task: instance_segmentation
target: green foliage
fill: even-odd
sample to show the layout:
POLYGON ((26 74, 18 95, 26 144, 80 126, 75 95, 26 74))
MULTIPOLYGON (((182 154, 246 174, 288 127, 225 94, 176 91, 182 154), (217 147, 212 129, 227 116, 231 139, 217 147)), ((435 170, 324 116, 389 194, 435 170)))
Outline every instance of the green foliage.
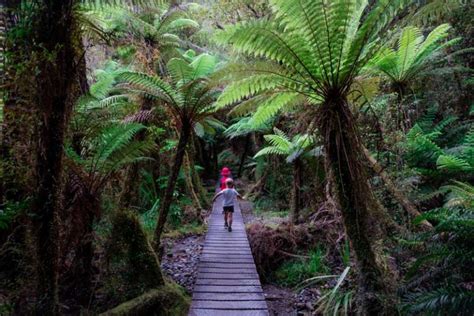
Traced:
POLYGON ((380 36, 397 12, 404 8, 408 1, 377 1, 367 14, 362 14, 368 5, 368 1, 316 1, 306 0, 302 1, 275 0, 270 1, 275 17, 268 20, 259 20, 239 23, 234 26, 226 28, 218 37, 218 41, 231 44, 235 52, 242 53, 257 59, 265 58, 265 62, 248 62, 244 64, 232 64, 222 73, 224 78, 232 83, 225 88, 217 103, 218 107, 227 106, 239 101, 264 96, 265 101, 258 105, 256 123, 263 122, 280 111, 301 103, 318 104, 331 99, 333 92, 337 91, 344 95, 348 93, 354 78, 377 52, 380 46, 380 36))
POLYGON ((297 259, 289 261, 284 263, 274 272, 274 276, 278 283, 285 286, 295 286, 300 283, 304 280, 317 275, 326 274, 329 270, 325 262, 325 253, 322 248, 317 248, 314 250, 309 252, 309 259, 297 259))
POLYGON ((251 117, 243 117, 231 125, 224 131, 224 135, 232 139, 236 137, 243 136, 256 132, 263 132, 271 130, 271 125, 267 123, 262 124, 258 125, 253 124, 251 117))
POLYGON ((424 254, 418 257, 412 267, 412 274, 405 288, 405 311, 411 314, 425 313, 432 315, 444 315, 449 314, 470 315, 474 310, 474 297, 468 283, 472 280, 473 275, 471 267, 474 263, 474 248, 472 242, 474 223, 474 186, 456 181, 442 188, 449 192, 444 206, 425 213, 417 219, 417 223, 425 219, 437 224, 434 231, 421 236, 426 245, 426 250, 424 254))
MULTIPOLYGON (((408 19, 409 21, 426 25, 431 21, 441 21, 445 20, 457 10, 461 9, 465 7, 470 3, 466 0, 430 0, 418 10, 411 15, 408 19)), ((423 0, 418 2, 424 2, 423 0)))
POLYGON ((474 294, 472 290, 447 285, 427 293, 423 292, 415 294, 408 298, 415 303, 407 309, 410 315, 452 315, 454 314, 462 316, 472 315, 474 311, 473 304, 474 306, 474 294))
POLYGON ((0 231, 7 231, 10 227, 11 224, 15 218, 15 217, 28 211, 31 206, 31 200, 32 199, 28 198, 21 201, 6 201, 0 210, 0 231))
POLYGON ((431 175, 435 172, 437 173, 441 172, 454 174, 472 170, 474 146, 472 144, 473 133, 472 128, 463 139, 457 140, 457 143, 451 145, 452 148, 443 149, 442 147, 447 130, 457 119, 455 116, 448 116, 437 123, 434 123, 436 115, 436 107, 429 109, 427 114, 415 124, 411 130, 406 134, 406 141, 404 145, 407 151, 406 156, 409 166, 416 168, 421 174, 431 175))
POLYGON ((351 267, 346 267, 342 274, 339 277, 335 286, 320 298, 317 303, 318 305, 317 311, 325 315, 350 315, 352 310, 353 294, 354 294, 352 290, 346 290, 342 288, 342 285, 349 273, 351 267))
POLYGON ((126 83, 130 86, 125 90, 131 95, 144 95, 149 98, 156 100, 171 113, 178 124, 189 123, 195 126, 196 123, 207 124, 210 126, 216 121, 204 120, 209 118, 215 111, 211 106, 216 96, 216 91, 209 85, 207 77, 213 72, 216 65, 216 61, 215 57, 205 54, 200 54, 191 61, 184 57, 170 59, 167 65, 168 70, 171 76, 171 83, 159 77, 137 72, 126 72, 118 76, 121 81, 126 83))
POLYGON ((274 127, 275 134, 264 135, 265 140, 271 145, 266 147, 265 147, 255 154, 254 158, 266 155, 281 155, 286 156, 287 163, 291 163, 303 156, 308 154, 312 148, 314 144, 314 138, 311 136, 306 134, 304 135, 296 135, 290 140, 286 134, 282 131, 274 127))
POLYGON ((142 160, 146 159, 145 154, 151 150, 155 145, 149 141, 136 141, 134 138, 137 133, 145 129, 145 126, 137 123, 130 123, 124 124, 120 123, 118 124, 112 124, 101 131, 99 135, 86 144, 82 152, 78 154, 70 147, 67 148, 67 153, 69 157, 82 166, 91 174, 98 173, 109 176, 114 172, 120 169, 124 166, 142 160))
POLYGON ((442 24, 429 33, 426 39, 422 34, 420 29, 412 26, 408 26, 403 29, 398 40, 397 50, 390 48, 385 48, 369 63, 368 68, 385 75, 395 84, 405 84, 411 81, 414 77, 418 76, 429 67, 433 67, 435 59, 439 56, 444 49, 459 41, 459 37, 441 44, 440 42, 448 37, 450 26, 447 24, 442 24))

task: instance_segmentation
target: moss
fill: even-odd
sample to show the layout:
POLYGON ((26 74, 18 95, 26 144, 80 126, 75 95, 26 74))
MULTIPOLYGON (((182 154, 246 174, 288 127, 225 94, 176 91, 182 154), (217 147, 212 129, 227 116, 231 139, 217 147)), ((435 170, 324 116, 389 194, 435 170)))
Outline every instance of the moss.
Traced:
POLYGON ((151 245, 136 215, 127 211, 118 211, 115 215, 112 221, 113 228, 112 230, 108 252, 109 263, 122 267, 125 262, 125 268, 121 272, 123 279, 120 283, 124 283, 127 293, 133 297, 146 290, 153 289, 164 284, 164 280, 161 271, 158 258, 151 245))
POLYGON ((163 236, 165 238, 177 239, 193 235, 202 235, 206 233, 207 228, 205 225, 196 223, 194 222, 195 223, 186 224, 177 228, 177 229, 164 233, 163 236))
POLYGON ((187 296, 182 288, 176 284, 171 282, 166 282, 166 284, 155 289, 153 289, 139 296, 121 304, 114 308, 99 315, 108 316, 119 316, 132 315, 136 316, 145 315, 168 316, 176 316, 187 315, 191 301, 189 296, 187 296))

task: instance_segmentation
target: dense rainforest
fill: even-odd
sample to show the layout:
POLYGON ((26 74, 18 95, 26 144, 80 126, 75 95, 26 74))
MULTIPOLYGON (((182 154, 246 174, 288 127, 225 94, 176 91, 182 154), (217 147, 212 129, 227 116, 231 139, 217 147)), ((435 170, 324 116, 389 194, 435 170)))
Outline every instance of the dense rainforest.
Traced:
POLYGON ((270 315, 474 315, 474 81, 472 77, 474 37, 474 3, 463 0, 169 0, 1 0, 0 5, 0 125, 0 315, 188 315, 214 194, 221 184, 221 170, 230 169, 236 188, 244 199, 240 202, 245 228, 270 315))

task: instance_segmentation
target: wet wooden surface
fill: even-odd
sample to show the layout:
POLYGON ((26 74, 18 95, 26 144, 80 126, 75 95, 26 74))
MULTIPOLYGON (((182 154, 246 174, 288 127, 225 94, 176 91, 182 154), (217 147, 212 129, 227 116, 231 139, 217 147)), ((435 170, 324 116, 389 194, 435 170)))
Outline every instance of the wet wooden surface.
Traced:
POLYGON ((208 230, 198 268, 198 273, 193 292, 192 303, 189 316, 264 316, 269 314, 248 241, 239 205, 236 202, 232 228, 232 232, 225 231, 222 210, 222 200, 218 199, 213 206, 213 210, 209 219, 208 230))

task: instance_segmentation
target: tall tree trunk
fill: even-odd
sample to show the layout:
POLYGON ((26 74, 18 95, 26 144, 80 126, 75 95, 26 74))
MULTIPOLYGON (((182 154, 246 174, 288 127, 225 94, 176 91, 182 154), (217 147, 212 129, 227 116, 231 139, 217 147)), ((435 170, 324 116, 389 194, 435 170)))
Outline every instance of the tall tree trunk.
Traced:
POLYGON ((73 26, 72 12, 73 8, 73 0, 56 0, 40 4, 38 10, 33 19, 36 45, 35 50, 39 59, 37 64, 38 70, 35 84, 40 120, 38 130, 39 140, 36 169, 37 177, 37 191, 33 208, 35 216, 33 223, 37 243, 38 303, 36 309, 37 314, 44 315, 59 315, 58 298, 59 218, 59 213, 61 209, 61 201, 63 161, 63 147, 66 125, 70 115, 72 101, 68 99, 75 72, 75 52, 71 42, 70 36, 73 26))
MULTIPOLYGON (((195 205, 194 205, 196 209, 197 213, 197 214, 200 214, 202 207, 201 202, 194 185, 192 176, 193 172, 189 153, 185 153, 184 161, 184 165, 186 182, 188 189, 190 192, 195 205)), ((201 217, 199 215, 197 217, 197 218, 201 217)))
POLYGON ((298 221, 300 209, 300 204, 301 170, 301 163, 300 159, 296 159, 293 164, 293 177, 294 177, 293 181, 291 211, 291 220, 294 224, 298 221))
POLYGON ((191 133, 192 126, 191 126, 190 122, 183 122, 180 132, 178 145, 173 164, 171 172, 169 176, 166 189, 162 201, 160 208, 158 220, 155 232, 155 244, 159 246, 161 237, 167 218, 171 204, 175 187, 183 160, 185 154, 186 146, 189 140, 191 133))
POLYGON ((240 159, 239 167, 238 168, 237 176, 239 179, 242 175, 243 169, 248 152, 250 148, 251 139, 251 135, 249 133, 246 137, 245 141, 244 150, 240 159))
POLYGON ((203 185, 202 180, 199 173, 196 169, 196 165, 195 160, 197 149, 197 145, 199 145, 198 138, 193 135, 191 145, 192 146, 189 150, 189 155, 188 155, 190 163, 191 169, 191 175, 194 186, 200 199, 201 204, 204 209, 207 209, 212 206, 207 195, 207 192, 203 185))
POLYGON ((333 175, 330 180, 343 215, 345 229, 356 255, 358 272, 358 299, 359 315, 397 315, 394 274, 390 269, 383 252, 383 247, 385 235, 384 214, 376 200, 368 183, 366 169, 363 163, 365 157, 356 126, 346 98, 336 95, 331 101, 321 107, 318 117, 318 125, 323 137, 323 141, 328 167, 332 169, 332 173, 327 171, 327 175, 333 175))

